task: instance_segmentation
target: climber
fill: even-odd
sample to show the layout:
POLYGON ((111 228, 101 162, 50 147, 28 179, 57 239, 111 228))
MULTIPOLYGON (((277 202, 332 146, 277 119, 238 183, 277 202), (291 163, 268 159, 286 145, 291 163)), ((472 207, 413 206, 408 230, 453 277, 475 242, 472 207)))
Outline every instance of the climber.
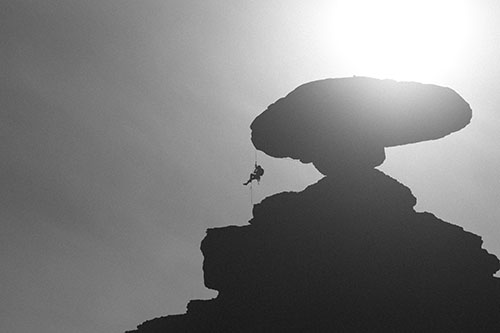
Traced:
POLYGON ((264 173, 264 169, 260 166, 261 165, 255 164, 255 168, 253 172, 251 173, 248 181, 244 183, 243 184, 243 185, 247 185, 253 181, 253 180, 257 180, 258 183, 264 173))

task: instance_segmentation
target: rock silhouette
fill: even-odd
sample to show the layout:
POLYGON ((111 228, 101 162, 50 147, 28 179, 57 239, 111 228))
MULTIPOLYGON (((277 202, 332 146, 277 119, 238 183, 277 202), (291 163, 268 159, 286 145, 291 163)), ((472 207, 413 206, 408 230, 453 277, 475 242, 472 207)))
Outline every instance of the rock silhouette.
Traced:
POLYGON ((252 141, 257 148, 274 157, 290 157, 314 164, 326 177, 299 193, 287 192, 268 197, 253 207, 253 216, 248 225, 209 229, 201 247, 204 257, 203 269, 205 286, 220 292, 215 299, 190 301, 185 314, 157 318, 141 324, 135 332, 381 332, 500 332, 500 279, 493 276, 500 267, 499 260, 482 248, 482 238, 427 213, 414 212, 416 200, 407 187, 374 168, 385 160, 384 147, 441 138, 466 126, 472 117, 469 105, 453 90, 433 85, 358 77, 315 81, 301 86, 269 107, 251 123, 252 141))

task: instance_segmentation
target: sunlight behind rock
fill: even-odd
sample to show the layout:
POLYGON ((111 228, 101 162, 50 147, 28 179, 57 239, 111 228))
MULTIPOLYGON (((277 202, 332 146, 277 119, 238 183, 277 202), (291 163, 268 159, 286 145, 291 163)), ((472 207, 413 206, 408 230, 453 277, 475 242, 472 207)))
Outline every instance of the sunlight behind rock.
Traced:
POLYGON ((331 8, 331 20, 322 22, 328 22, 322 29, 327 36, 323 37, 335 48, 335 53, 349 66, 356 68, 357 73, 384 78, 388 77, 406 80, 422 79, 426 76, 442 76, 453 71, 467 60, 474 28, 477 24, 474 17, 474 10, 467 2, 446 0, 434 1, 398 1, 394 0, 372 1, 355 0, 338 3, 331 8))

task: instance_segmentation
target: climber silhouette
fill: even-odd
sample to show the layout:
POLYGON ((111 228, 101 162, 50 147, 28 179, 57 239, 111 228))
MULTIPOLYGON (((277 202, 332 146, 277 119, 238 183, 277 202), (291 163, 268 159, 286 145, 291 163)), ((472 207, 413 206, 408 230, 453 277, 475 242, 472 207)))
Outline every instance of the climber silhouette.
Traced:
POLYGON ((261 178, 264 173, 264 170, 260 165, 256 164, 255 165, 254 171, 250 174, 249 180, 248 180, 242 185, 247 185, 253 181, 253 180, 257 180, 259 182, 261 178))

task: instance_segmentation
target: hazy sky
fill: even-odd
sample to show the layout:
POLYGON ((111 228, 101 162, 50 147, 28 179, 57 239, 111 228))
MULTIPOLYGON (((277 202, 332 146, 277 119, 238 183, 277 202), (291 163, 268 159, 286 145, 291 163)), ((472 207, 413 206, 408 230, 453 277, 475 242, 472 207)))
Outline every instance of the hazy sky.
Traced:
MULTIPOLYGON (((453 88, 470 103, 474 113, 471 125, 444 139, 389 149, 382 169, 411 188, 418 200, 417 211, 427 211, 482 236, 485 248, 500 257, 500 65, 500 3, 496 0, 446 1, 271 1, 60 0, 3 0, 0 4, 0 217, 0 299, 0 332, 86 333, 121 332, 156 316, 184 312, 188 299, 213 297, 217 295, 203 287, 199 245, 207 227, 246 223, 251 218, 250 191, 241 185, 252 169, 254 157, 249 128, 251 121, 270 104, 303 83, 317 79, 358 75, 433 83, 453 88)), ((274 160, 259 153, 259 161, 267 171, 260 185, 254 187, 257 200, 282 190, 300 190, 321 177, 312 166, 288 160, 274 160)))

